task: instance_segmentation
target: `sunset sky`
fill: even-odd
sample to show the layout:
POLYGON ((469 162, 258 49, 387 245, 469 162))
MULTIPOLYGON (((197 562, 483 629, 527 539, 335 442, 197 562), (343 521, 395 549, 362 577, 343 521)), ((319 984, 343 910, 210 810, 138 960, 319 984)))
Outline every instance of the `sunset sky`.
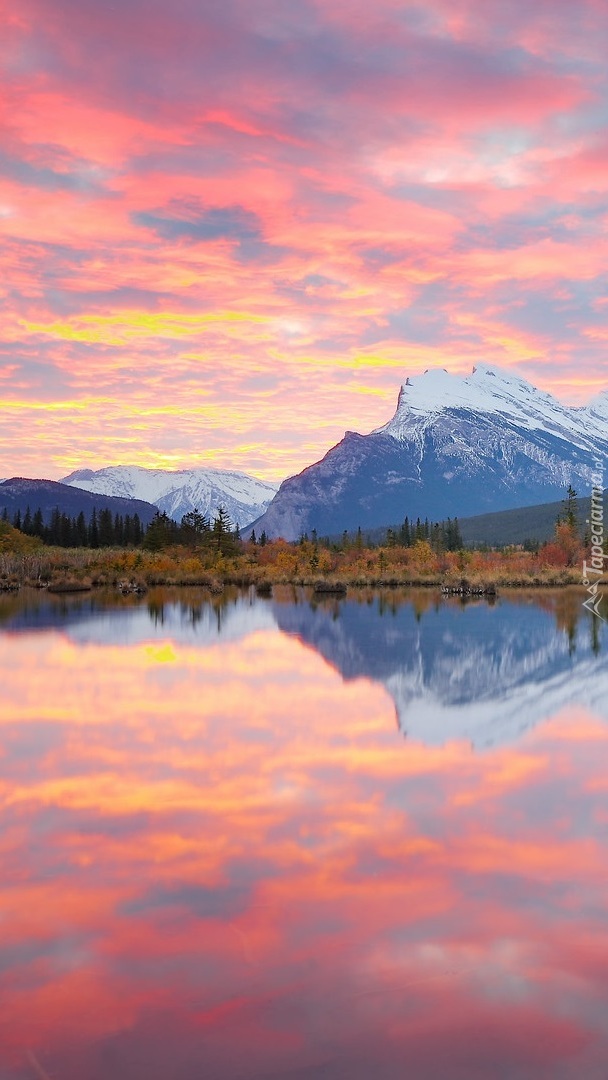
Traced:
POLYGON ((608 3, 600 0, 329 0, 0 0, 0 138, 0 475, 60 477, 77 467, 124 463, 166 468, 201 465, 237 468, 277 481, 319 458, 349 428, 365 432, 390 418, 401 381, 433 365, 464 373, 480 360, 513 369, 568 402, 582 403, 607 386, 608 293, 608 3))

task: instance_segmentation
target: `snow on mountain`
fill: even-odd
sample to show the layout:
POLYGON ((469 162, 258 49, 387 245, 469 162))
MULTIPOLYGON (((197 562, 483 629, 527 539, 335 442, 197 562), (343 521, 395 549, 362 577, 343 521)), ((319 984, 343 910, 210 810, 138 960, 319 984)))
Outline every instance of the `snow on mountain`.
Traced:
POLYGON ((413 380, 407 380, 400 390, 396 414, 389 422, 375 431, 387 433, 399 440, 406 440, 414 427, 424 418, 430 423, 442 411, 455 409, 468 410, 517 423, 519 427, 538 432, 543 431, 553 435, 561 433, 587 448, 590 438, 606 438, 605 418, 608 414, 608 393, 596 399, 597 413, 590 406, 575 408, 563 405, 548 393, 538 390, 519 376, 488 365, 477 365, 469 376, 461 377, 440 369, 429 370, 413 380))
POLYGON ((96 471, 85 469, 75 471, 63 479, 62 483, 96 493, 139 499, 152 503, 179 522, 184 514, 196 509, 212 518, 217 514, 219 506, 224 506, 232 522, 243 527, 249 524, 263 512, 276 492, 278 486, 241 473, 205 468, 176 471, 153 470, 135 466, 112 466, 96 471))
POLYGON ((581 495, 591 493, 596 457, 608 457, 608 391, 584 407, 568 407, 516 375, 488 365, 480 365, 464 378, 436 369, 407 380, 400 390, 395 415, 388 423, 364 436, 350 432, 318 462, 283 483, 265 514, 255 524, 256 530, 265 529, 268 535, 296 539, 302 532, 314 529, 323 534, 400 523, 405 516, 437 519, 468 516, 559 500, 571 482, 581 495))

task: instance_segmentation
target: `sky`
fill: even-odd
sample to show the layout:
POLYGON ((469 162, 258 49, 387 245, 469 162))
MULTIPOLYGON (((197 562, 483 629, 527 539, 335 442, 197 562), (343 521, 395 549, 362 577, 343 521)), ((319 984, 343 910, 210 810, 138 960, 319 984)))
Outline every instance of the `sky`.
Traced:
POLYGON ((390 419, 401 382, 432 366, 465 374, 480 360, 513 370, 569 403, 582 404, 608 385, 608 66, 608 6, 604 0, 398 0, 0 0, 0 475, 61 477, 75 468, 122 464, 174 468, 210 465, 279 480, 320 458, 349 429, 365 432, 390 419))

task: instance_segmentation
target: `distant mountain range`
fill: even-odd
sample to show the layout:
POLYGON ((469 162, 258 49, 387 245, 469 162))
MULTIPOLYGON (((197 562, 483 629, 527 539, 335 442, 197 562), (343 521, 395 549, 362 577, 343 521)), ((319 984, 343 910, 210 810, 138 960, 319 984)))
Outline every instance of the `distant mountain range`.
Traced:
POLYGON ((221 505, 226 510, 233 524, 239 524, 242 529, 263 513, 275 494, 278 486, 242 473, 206 468, 175 471, 155 470, 134 466, 112 466, 95 471, 84 469, 73 472, 62 480, 63 484, 97 494, 128 499, 139 499, 152 504, 179 522, 184 514, 196 509, 213 519, 221 505))
POLYGON ((95 508, 97 512, 107 509, 111 511, 112 515, 133 516, 137 513, 143 525, 147 525, 157 513, 157 507, 145 501, 127 498, 110 497, 96 494, 70 487, 60 482, 41 479, 11 478, 0 482, 0 514, 6 509, 11 521, 19 510, 23 517, 29 506, 32 515, 40 508, 45 524, 49 524, 53 511, 57 508, 70 517, 77 517, 82 511, 88 523, 95 508))
POLYGON ((590 493, 596 457, 608 457, 608 390, 585 407, 568 407, 515 375, 482 364, 464 378, 436 369, 405 382, 399 394, 396 413, 389 423, 365 436, 350 432, 319 461, 283 482, 265 513, 253 525, 258 536, 263 529, 268 536, 293 540, 314 529, 322 535, 401 522, 405 517, 438 520, 464 517, 561 500, 570 482, 582 494, 590 493))
MULTIPOLYGON (((544 542, 553 538, 558 517, 563 517, 566 499, 558 501, 464 518, 458 521, 460 532, 464 545, 469 547, 480 545, 497 546, 522 544, 526 541, 544 542)), ((577 516, 580 536, 584 536, 591 513, 591 497, 576 499, 577 516)), ((387 528, 368 529, 364 535, 367 542, 380 545, 385 543, 387 538, 387 528)), ((403 522, 396 522, 388 528, 398 530, 403 522)), ((604 505, 608 507, 608 490, 604 490, 604 505)), ((339 540, 341 536, 337 535, 332 539, 339 540)), ((351 533, 351 539, 356 535, 351 533)))
MULTIPOLYGON (((553 538, 557 518, 564 515, 564 500, 555 502, 471 517, 459 522, 461 536, 466 547, 482 544, 493 546, 522 544, 528 540, 543 542, 553 538)), ((583 536, 591 516, 591 497, 577 499, 579 532, 583 536)), ((608 507, 608 489, 604 493, 604 505, 608 507)))

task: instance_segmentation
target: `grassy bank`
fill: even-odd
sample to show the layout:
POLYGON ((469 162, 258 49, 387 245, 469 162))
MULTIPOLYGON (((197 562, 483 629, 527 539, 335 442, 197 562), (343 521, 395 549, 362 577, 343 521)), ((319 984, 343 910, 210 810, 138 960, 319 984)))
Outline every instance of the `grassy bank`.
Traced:
POLYGON ((479 593, 508 588, 555 587, 580 584, 584 551, 564 552, 549 544, 537 554, 521 551, 436 553, 424 542, 409 548, 354 549, 345 551, 323 550, 308 542, 296 546, 277 541, 261 547, 245 543, 238 554, 227 556, 219 552, 174 547, 155 552, 138 549, 68 549, 28 545, 20 550, 0 549, 0 589, 8 590, 26 586, 63 591, 112 586, 125 592, 142 592, 156 585, 201 586, 217 592, 227 585, 255 586, 262 592, 275 585, 286 584, 316 587, 320 593, 369 587, 442 587, 449 591, 479 593))

